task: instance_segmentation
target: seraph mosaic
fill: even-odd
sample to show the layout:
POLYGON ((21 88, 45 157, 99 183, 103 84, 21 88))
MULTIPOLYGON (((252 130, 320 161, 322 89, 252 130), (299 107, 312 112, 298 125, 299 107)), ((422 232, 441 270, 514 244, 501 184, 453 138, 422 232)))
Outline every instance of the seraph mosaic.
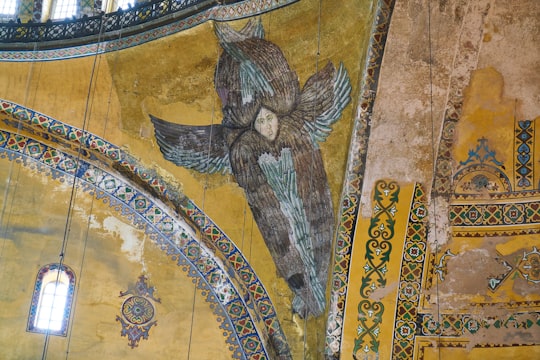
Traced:
POLYGON ((215 24, 216 35, 223 50, 215 70, 215 87, 221 101, 223 117, 221 125, 195 126, 172 123, 150 115, 158 144, 165 158, 177 165, 205 173, 232 174, 239 186, 243 188, 255 220, 270 251, 280 276, 286 279, 290 288, 294 293, 293 310, 301 316, 317 316, 323 313, 326 301, 325 296, 334 224, 334 215, 330 191, 319 146, 332 133, 332 125, 340 119, 343 109, 349 104, 351 88, 348 73, 342 64, 337 68, 330 62, 321 70, 311 76, 301 89, 297 74, 290 67, 281 50, 273 43, 264 39, 264 30, 260 21, 252 20, 238 32, 226 24, 215 24))

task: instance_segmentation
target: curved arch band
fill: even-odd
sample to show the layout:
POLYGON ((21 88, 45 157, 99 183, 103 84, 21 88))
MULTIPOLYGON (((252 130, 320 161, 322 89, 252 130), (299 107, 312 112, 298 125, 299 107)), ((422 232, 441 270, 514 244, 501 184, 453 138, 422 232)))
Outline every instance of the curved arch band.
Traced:
POLYGON ((189 276, 195 278, 199 288, 206 291, 206 301, 217 305, 212 306, 216 315, 225 319, 221 326, 228 334, 227 342, 235 348, 235 358, 248 359, 269 359, 267 347, 272 346, 271 353, 290 357, 290 351, 273 305, 264 287, 247 260, 234 244, 209 217, 190 200, 172 189, 154 172, 146 169, 130 156, 116 146, 92 134, 11 102, 0 100, 0 119, 9 127, 23 130, 33 137, 21 135, 18 130, 0 130, 0 156, 12 160, 21 159, 25 166, 36 167, 46 175, 61 180, 75 177, 81 180, 85 191, 105 202, 135 225, 142 227, 153 242, 157 246, 189 276), (197 266, 203 262, 212 266, 197 266))

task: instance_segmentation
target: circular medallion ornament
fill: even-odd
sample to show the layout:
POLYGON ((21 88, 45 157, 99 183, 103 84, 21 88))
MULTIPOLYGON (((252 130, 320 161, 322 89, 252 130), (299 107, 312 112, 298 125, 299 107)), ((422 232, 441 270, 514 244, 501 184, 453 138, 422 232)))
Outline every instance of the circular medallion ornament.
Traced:
POLYGON ((125 300, 122 306, 122 313, 126 320, 133 324, 139 325, 144 324, 151 320, 154 315, 154 307, 148 300, 143 297, 139 296, 132 296, 125 300))

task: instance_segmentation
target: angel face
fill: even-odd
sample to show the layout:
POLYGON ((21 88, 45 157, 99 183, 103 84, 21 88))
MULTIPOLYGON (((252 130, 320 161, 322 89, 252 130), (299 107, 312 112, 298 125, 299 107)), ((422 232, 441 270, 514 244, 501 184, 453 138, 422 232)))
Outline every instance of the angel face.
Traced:
POLYGON ((254 125, 255 129, 268 140, 272 141, 276 139, 278 128, 278 124, 279 124, 277 116, 275 113, 263 107, 262 106, 259 112, 256 117, 254 125))

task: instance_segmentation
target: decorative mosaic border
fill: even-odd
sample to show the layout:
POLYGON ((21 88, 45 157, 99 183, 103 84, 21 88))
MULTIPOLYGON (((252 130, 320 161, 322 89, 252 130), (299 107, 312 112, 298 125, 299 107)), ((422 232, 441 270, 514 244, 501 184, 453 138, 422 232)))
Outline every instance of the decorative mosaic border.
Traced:
MULTIPOLYGON (((489 199, 495 201, 499 201, 508 200, 508 202, 530 199, 531 198, 540 198, 540 190, 533 190, 529 191, 512 192, 498 193, 489 193, 489 199)), ((475 201, 478 201, 480 197, 478 194, 456 194, 452 198, 452 204, 470 204, 475 201)), ((481 201, 485 202, 486 198, 482 198, 481 201)))
POLYGON ((357 336, 354 340, 353 358, 360 359, 372 353, 378 355, 380 342, 378 338, 384 310, 383 302, 371 300, 370 296, 375 290, 386 286, 386 275, 392 249, 392 242, 395 233, 394 228, 400 189, 399 185, 395 181, 388 182, 380 180, 374 185, 373 198, 373 213, 368 231, 369 240, 365 242, 365 262, 364 269, 365 273, 362 277, 359 293, 362 299, 357 306, 358 310, 357 336))
MULTIPOLYGON (((425 353, 425 349, 430 348, 466 348, 470 346, 468 341, 462 341, 454 340, 448 341, 443 339, 443 340, 435 342, 428 338, 418 342, 418 347, 419 349, 418 353, 417 360, 424 360, 426 357, 425 353)), ((510 345, 488 344, 478 344, 473 347, 476 348, 502 348, 506 347, 519 346, 528 347, 539 346, 534 344, 514 344, 510 345)))
POLYGON ((339 358, 343 332, 345 305, 354 230, 356 225, 360 202, 368 145, 373 107, 378 84, 379 73, 385 45, 395 0, 379 0, 376 5, 364 67, 362 71, 362 81, 359 91, 358 110, 352 134, 344 187, 340 202, 341 206, 334 250, 333 270, 331 282, 330 304, 328 314, 325 344, 325 357, 330 358, 339 358))
MULTIPOLYGON (((540 199, 524 202, 506 203, 472 204, 454 204, 450 206, 450 220, 453 227, 478 227, 483 226, 487 227, 508 226, 519 226, 521 230, 517 229, 512 231, 519 233, 527 230, 522 227, 538 224, 540 223, 540 199)), ((533 233, 540 231, 540 227, 536 226, 536 232, 533 228, 533 233)), ((476 231, 484 232, 483 228, 476 231)), ((490 231, 497 231, 497 229, 490 229, 490 231)))
POLYGON ((514 182, 516 190, 533 190, 534 160, 533 152, 535 144, 535 122, 530 120, 526 120, 522 121, 517 121, 515 128, 515 150, 516 152, 514 160, 515 164, 515 180, 514 182))
MULTIPOLYGON (((76 176, 88 184, 86 191, 94 191, 97 198, 109 201, 111 206, 138 225, 145 226, 147 234, 152 235, 156 243, 181 266, 185 265, 189 275, 198 279, 199 286, 216 292, 216 299, 220 298, 219 294, 223 289, 204 285, 208 281, 215 282, 214 269, 232 286, 237 282, 241 287, 237 302, 229 302, 223 315, 234 321, 249 315, 265 329, 277 355, 289 358, 290 351, 272 303, 264 287, 245 258, 230 239, 190 200, 170 190, 164 182, 153 172, 142 167, 132 158, 117 147, 94 135, 8 101, 0 100, 0 115, 5 123, 44 139, 58 143, 69 150, 80 153, 78 167, 75 157, 20 135, 6 133, 0 147, 10 153, 37 160, 48 168, 53 179, 68 176, 76 176), (91 161, 98 161, 102 164, 118 171, 167 205, 179 212, 181 218, 186 219, 188 223, 181 224, 142 192, 126 184, 113 174, 92 165, 91 161), (192 237, 190 222, 199 228, 203 234, 203 244, 192 237), (210 268, 199 264, 201 254, 213 264, 210 268), (225 270, 220 267, 220 262, 225 262, 225 270), (228 280, 231 275, 235 282, 228 280)), ((265 347, 262 343, 255 347, 248 334, 240 339, 248 339, 243 344, 245 353, 252 353, 253 348, 265 347)), ((256 330, 256 325, 252 322, 251 327, 256 330)), ((238 326, 241 331, 246 325, 238 326)), ((45 170, 40 165, 39 170, 45 170)))
POLYGON ((204 11, 177 22, 129 36, 123 37, 120 34, 118 39, 99 43, 84 45, 61 49, 28 51, 0 51, 0 61, 26 62, 32 61, 58 60, 88 56, 120 50, 135 46, 186 30, 210 20, 221 21, 229 21, 257 15, 294 3, 300 0, 246 0, 238 3, 227 5, 217 5, 204 11))
POLYGON ((427 237, 427 201, 425 192, 420 184, 415 185, 412 205, 410 209, 405 241, 403 248, 402 255, 395 315, 394 326, 394 334, 392 348, 392 358, 403 359, 413 359, 415 336, 417 330, 417 313, 420 302, 424 266, 423 265, 426 260, 428 252, 427 237))
POLYGON ((486 204, 450 205, 450 220, 452 224, 452 232, 453 236, 471 236, 475 237, 486 236, 521 235, 530 234, 540 234, 540 200, 530 202, 499 204, 486 204))
POLYGON ((515 329, 530 329, 538 326, 540 329, 540 312, 520 312, 507 314, 503 317, 496 316, 487 318, 483 318, 477 315, 471 314, 440 314, 440 322, 437 322, 433 314, 419 314, 418 319, 420 326, 416 335, 427 336, 461 337, 473 335, 482 329, 494 328, 515 329))
MULTIPOLYGON (((392 350, 391 358, 402 359, 412 359, 415 355, 415 347, 423 351, 420 344, 425 340, 445 346, 441 342, 447 342, 449 347, 459 347, 459 338, 473 335, 482 329, 494 328, 527 330, 540 327, 540 312, 537 312, 539 301, 531 301, 504 303, 474 303, 466 304, 465 308, 473 309, 490 308, 500 309, 502 304, 508 310, 514 309, 518 311, 508 313, 503 316, 490 316, 486 317, 473 313, 441 313, 439 322, 434 314, 423 308, 422 302, 427 300, 421 296, 422 280, 426 275, 425 291, 431 289, 436 276, 440 276, 442 282, 446 273, 446 256, 456 256, 448 250, 437 261, 435 253, 428 253, 427 234, 427 202, 425 193, 420 185, 416 184, 415 193, 410 211, 405 243, 403 248, 397 297, 392 350), (438 337, 437 342, 432 341, 433 337, 438 337), (530 307, 530 313, 523 310, 530 307), (441 340, 440 336, 447 337, 441 340)), ((510 271, 517 271, 540 258, 540 253, 535 247, 530 251, 524 253, 520 263, 513 267, 510 271)), ((530 278, 531 282, 540 282, 535 274, 521 274, 526 279, 530 278)), ((480 344, 475 347, 498 347, 507 345, 493 344, 480 344)))

